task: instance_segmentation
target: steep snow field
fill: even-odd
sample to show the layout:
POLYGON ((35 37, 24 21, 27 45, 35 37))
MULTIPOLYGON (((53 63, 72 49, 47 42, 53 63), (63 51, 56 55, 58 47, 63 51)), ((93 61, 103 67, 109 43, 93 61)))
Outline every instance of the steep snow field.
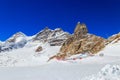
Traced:
POLYGON ((37 42, 35 43, 29 43, 29 45, 26 44, 25 47, 20 49, 14 50, 10 52, 0 53, 0 80, 120 80, 120 42, 116 43, 112 43, 107 46, 95 56, 91 56, 81 55, 72 56, 71 58, 74 57, 83 57, 82 59, 70 60, 70 59, 63 61, 52 60, 49 62, 47 62, 48 59, 59 51, 60 47, 61 46, 49 46, 47 43, 43 45, 43 44, 38 44, 37 42), (40 45, 43 47, 43 51, 38 53, 34 50, 40 45), (102 55, 102 56, 99 55, 103 54, 102 55))

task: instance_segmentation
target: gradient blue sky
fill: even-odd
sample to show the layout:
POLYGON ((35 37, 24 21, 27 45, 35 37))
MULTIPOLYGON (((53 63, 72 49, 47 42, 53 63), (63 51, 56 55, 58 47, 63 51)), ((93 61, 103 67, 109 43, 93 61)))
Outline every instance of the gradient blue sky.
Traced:
POLYGON ((19 31, 21 31, 27 35, 34 35, 45 27, 47 26, 52 29, 59 27, 68 32, 73 33, 73 31, 77 22, 79 21, 84 23, 88 26, 89 32, 106 38, 113 34, 120 32, 120 0, 0 0, 0 40, 5 40, 11 36, 13 34, 19 31))

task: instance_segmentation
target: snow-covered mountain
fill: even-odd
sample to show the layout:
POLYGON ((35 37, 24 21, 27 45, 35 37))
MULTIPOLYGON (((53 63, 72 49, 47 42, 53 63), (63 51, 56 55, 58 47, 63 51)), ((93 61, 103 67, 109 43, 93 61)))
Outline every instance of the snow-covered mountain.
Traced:
POLYGON ((81 29, 76 29, 75 32, 77 30, 77 34, 70 35, 69 33, 63 31, 62 29, 58 28, 54 30, 52 30, 48 28, 46 28, 36 34, 32 36, 28 36, 21 32, 19 32, 15 34, 5 41, 3 42, 0 41, 0 74, 0 79, 3 80, 31 80, 78 80, 120 80, 120 34, 118 33, 107 39, 102 39, 97 36, 90 34, 87 33, 88 36, 85 35, 87 31, 84 27, 83 25, 82 28, 80 26, 81 29), (66 45, 66 47, 65 52, 67 48, 67 50, 66 54, 69 55, 69 50, 70 48, 70 51, 76 50, 74 51, 80 50, 85 51, 86 48, 89 53, 89 49, 95 50, 98 49, 101 50, 95 54, 83 53, 82 55, 81 53, 77 54, 70 55, 71 56, 64 59, 55 58, 51 60, 49 59, 53 56, 57 55, 59 52, 62 46, 66 45), (102 49, 99 48, 101 43, 105 43, 105 44, 102 48, 102 49), (75 43, 77 44, 72 43, 75 41, 76 43, 76 41, 81 42, 81 44, 75 43), (93 44, 95 45, 93 47, 92 43, 93 44), (68 44, 69 46, 68 48, 67 46, 68 44), (1 68, 1 67, 5 67, 3 68, 1 68), (101 42, 104 41, 106 42, 101 42))
POLYGON ((12 36, 4 42, 1 43, 0 48, 0 52, 10 51, 10 50, 24 47, 27 42, 27 37, 24 33, 20 32, 18 32, 12 36))
POLYGON ((26 66, 31 65, 41 65, 43 63, 46 63, 51 56, 55 55, 59 51, 60 47, 64 42, 70 35, 69 33, 65 32, 61 29, 59 28, 54 29, 56 30, 52 30, 48 28, 46 28, 36 34, 32 36, 28 36, 21 32, 19 32, 15 33, 15 34, 5 41, 4 42, 0 42, 0 66, 18 66, 22 65, 26 66), (38 49, 41 48, 42 50, 37 51, 37 49, 38 49), (40 61, 41 63, 39 63, 40 61))
POLYGON ((28 36, 21 32, 19 32, 15 33, 15 34, 5 41, 4 42, 0 42, 0 52, 4 52, 14 50, 12 49, 17 49, 22 48, 27 44, 28 46, 30 42, 40 42, 37 44, 42 43, 48 43, 52 46, 61 46, 63 43, 70 35, 69 33, 63 31, 62 29, 58 28, 54 30, 48 29, 50 28, 46 28, 44 29, 38 33, 33 36, 28 36))
POLYGON ((48 42, 51 46, 55 46, 59 45, 59 46, 63 44, 64 42, 70 35, 69 33, 65 32, 61 29, 59 28, 54 29, 56 30, 52 30, 47 27, 38 33, 36 35, 33 39, 33 41, 37 41, 45 43, 46 42, 48 42))
POLYGON ((85 25, 83 25, 79 23, 76 28, 75 30, 75 34, 73 35, 68 34, 70 33, 65 32, 61 29, 59 28, 55 28, 57 29, 52 30, 47 27, 36 34, 32 36, 28 36, 21 32, 18 32, 16 33, 4 42, 0 42, 0 55, 1 67, 4 63, 4 65, 10 64, 13 65, 12 63, 17 66, 17 65, 22 63, 23 64, 27 63, 26 65, 32 64, 28 62, 31 60, 34 62, 34 60, 37 61, 35 60, 46 62, 52 58, 50 57, 52 57, 58 54, 60 50, 61 50, 63 49, 65 51, 67 50, 66 54, 62 53, 65 56, 70 54, 70 51, 72 51, 72 52, 77 49, 80 48, 80 51, 84 52, 87 49, 88 52, 86 52, 86 54, 77 53, 77 54, 72 53, 73 55, 69 57, 68 57, 64 60, 73 60, 85 58, 91 56, 91 54, 87 53, 90 52, 89 49, 93 49, 94 51, 97 49, 102 51, 99 51, 98 54, 103 56, 104 55, 119 55, 119 51, 120 52, 118 48, 120 48, 119 43, 120 45, 120 41, 119 38, 120 38, 119 34, 114 35, 106 40, 97 36, 90 34, 93 36, 89 37, 83 35, 86 35, 84 34, 91 35, 87 33, 88 31, 85 25), (67 42, 67 45, 69 45, 69 47, 63 48, 62 46, 62 49, 61 48, 62 45, 63 47, 66 43, 67 42), (81 42, 81 44, 79 43, 74 44, 73 42, 81 42), (102 50, 101 49, 101 45, 99 44, 102 44, 102 50), (117 54, 112 54, 112 53, 116 53, 117 54), (72 44, 68 44, 69 43, 71 43, 72 44), (93 43, 94 45, 94 46, 92 45, 93 43), (74 36, 75 38, 72 37, 74 36), (85 26, 85 30, 84 28, 85 26), (70 38, 70 42, 69 40, 70 38), (72 38, 72 42, 71 40, 72 38), (114 47, 114 51, 113 49, 114 47), (26 58, 25 56, 26 54, 26 58), (78 26, 79 25, 81 26, 78 26), (78 29, 79 28, 81 29, 78 29), (93 37, 95 38, 92 38, 93 37), (105 42, 102 42, 103 41, 105 42), (78 45, 79 44, 81 45, 78 45), (4 58, 5 57, 7 58, 4 58))

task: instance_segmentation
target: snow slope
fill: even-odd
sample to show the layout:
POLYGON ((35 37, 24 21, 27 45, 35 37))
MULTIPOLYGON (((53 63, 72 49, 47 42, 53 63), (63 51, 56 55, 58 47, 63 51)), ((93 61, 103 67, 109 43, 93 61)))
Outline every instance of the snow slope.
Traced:
POLYGON ((98 53, 104 53, 104 55, 113 56, 117 56, 115 57, 120 56, 120 41, 116 42, 118 43, 112 43, 108 44, 101 52, 98 53))
POLYGON ((60 46, 51 46, 47 43, 39 43, 38 45, 37 41, 35 44, 35 42, 31 42, 27 45, 26 43, 26 46, 22 48, 13 50, 9 52, 6 52, 0 53, 0 66, 5 66, 9 67, 14 66, 33 66, 45 64, 48 60, 49 58, 50 57, 57 53, 58 53, 60 46), (43 47, 43 50, 40 52, 35 52, 36 49, 39 45, 43 47))
MULTIPOLYGON (((106 46, 103 50, 98 53, 99 54, 95 56, 97 56, 101 54, 103 54, 105 55, 101 57, 104 58, 99 61, 96 62, 99 62, 100 65, 102 60, 102 64, 103 64, 107 65, 101 69, 97 74, 92 74, 91 76, 81 79, 84 80, 120 80, 120 41, 119 41, 116 43, 113 42, 115 41, 112 42, 106 46)), ((97 60, 99 60, 98 58, 97 60)))
POLYGON ((91 67, 89 69, 87 64, 85 65, 78 64, 62 63, 50 63, 48 64, 47 64, 35 67, 18 67, 4 68, 0 68, 0 79, 3 80, 81 80, 81 78, 82 78, 93 73, 99 72, 98 71, 98 67, 97 69, 98 66, 102 66, 100 65, 96 65, 97 67, 95 67, 93 70, 92 66, 96 66, 95 65, 88 65, 91 67), (94 72, 92 71, 95 70, 94 72))
POLYGON ((59 51, 60 47, 61 46, 51 46, 47 43, 41 43, 35 42, 29 41, 31 42, 26 43, 24 47, 19 49, 13 50, 10 52, 8 52, 0 53, 0 80, 120 80, 120 41, 119 41, 116 43, 112 43, 108 44, 105 48, 96 55, 92 56, 80 55, 76 55, 70 57, 72 58, 78 58, 82 57, 82 59, 70 60, 69 59, 64 61, 52 60, 49 62, 47 62, 48 59, 59 51), (43 51, 39 52, 35 52, 35 51, 38 46, 42 46, 43 47, 43 51), (101 55, 102 53, 102 57, 101 55))
MULTIPOLYGON (((83 63, 85 62, 84 61, 68 62, 66 62, 62 61, 64 62, 54 61, 48 62, 48 63, 37 66, 33 66, 29 67, 31 66, 23 67, 8 67, 0 68, 0 79, 3 80, 87 80, 85 79, 90 80, 98 80, 96 79, 99 78, 99 74, 98 77, 95 74, 98 74, 99 70, 107 64, 109 63, 110 65, 110 62, 100 64, 96 62, 92 63, 89 63, 91 62, 89 58, 88 60, 85 60, 89 62, 83 63), (95 75, 91 77, 92 74, 93 74, 95 75), (88 78, 85 77, 88 76, 88 78), (92 79, 93 78, 95 79, 92 79)), ((112 68, 108 66, 107 68, 101 70, 104 72, 107 69, 109 73, 109 69, 110 71, 111 69, 112 68)), ((99 80, 106 80, 104 79, 98 79, 99 80)), ((114 77, 114 75, 110 75, 112 78, 112 76, 114 77)), ((109 75, 108 73, 108 78, 109 76, 109 75)), ((120 76, 116 77, 117 78, 120 76)), ((119 73, 118 71, 117 73, 119 73)), ((114 80, 116 79, 112 79, 114 80)), ((94 60, 95 62, 95 59, 94 60)))
POLYGON ((90 76, 83 79, 84 80, 120 80, 120 66, 118 65, 108 65, 110 64, 107 65, 103 68, 102 68, 100 72, 95 75, 90 76))

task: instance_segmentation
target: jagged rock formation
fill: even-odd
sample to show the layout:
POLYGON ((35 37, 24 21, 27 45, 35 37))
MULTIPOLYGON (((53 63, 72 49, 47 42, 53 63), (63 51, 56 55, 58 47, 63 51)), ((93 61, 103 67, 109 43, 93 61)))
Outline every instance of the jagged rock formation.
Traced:
POLYGON ((37 34, 33 39, 33 41, 39 41, 44 43, 47 42, 52 46, 59 46, 63 44, 64 42, 70 35, 69 33, 63 31, 62 29, 58 28, 54 30, 52 30, 47 27, 46 28, 37 34))
POLYGON ((48 35, 52 33, 52 29, 51 31, 47 26, 45 29, 36 34, 36 35, 33 39, 35 42, 37 40, 42 42, 46 42, 48 37, 48 35))
POLYGON ((96 36, 92 34, 89 34, 87 28, 85 24, 80 24, 79 21, 74 31, 74 34, 64 42, 61 48, 59 53, 53 57, 53 58, 55 57, 63 59, 67 57, 71 57, 69 56, 82 53, 89 53, 94 54, 96 53, 105 47, 105 42, 107 41, 103 38, 96 36))

